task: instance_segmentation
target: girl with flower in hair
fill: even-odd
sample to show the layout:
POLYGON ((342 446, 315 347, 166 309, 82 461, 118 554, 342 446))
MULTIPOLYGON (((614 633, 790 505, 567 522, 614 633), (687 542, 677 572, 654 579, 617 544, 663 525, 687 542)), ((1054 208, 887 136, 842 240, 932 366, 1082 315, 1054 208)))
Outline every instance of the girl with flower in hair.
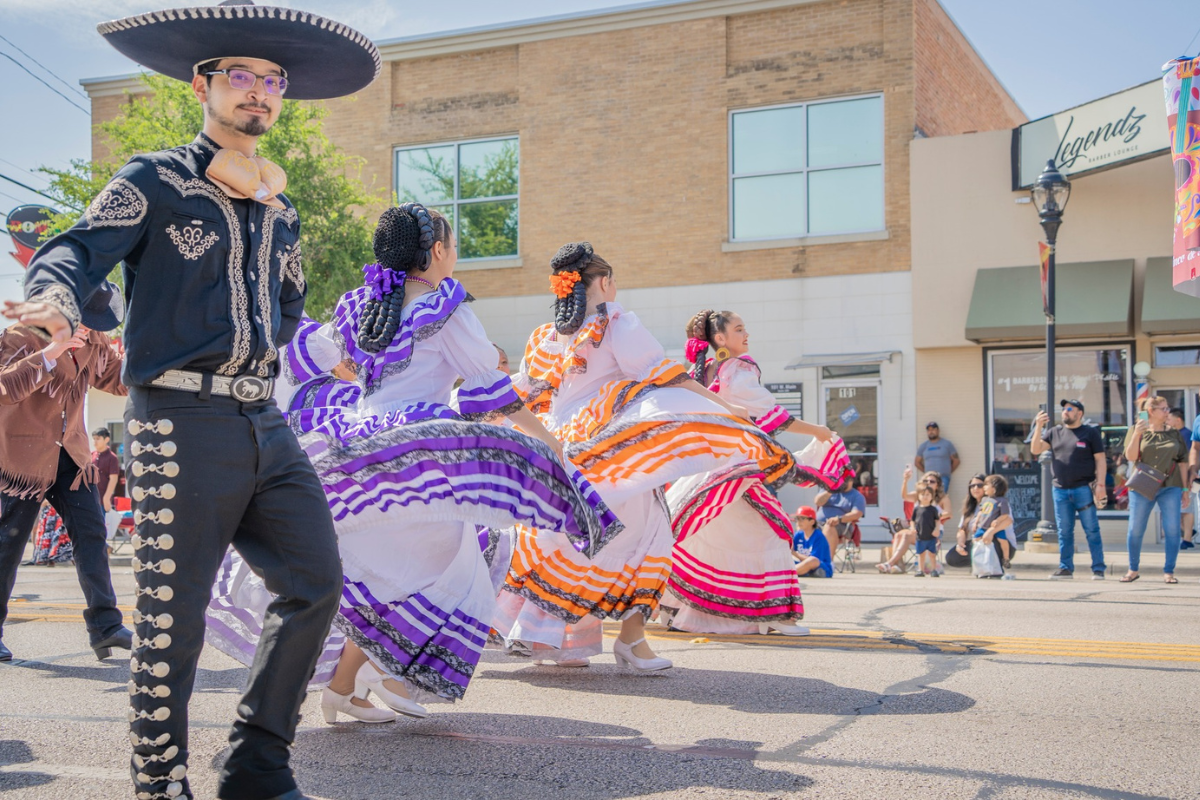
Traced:
MULTIPOLYGON (((366 284, 342 297, 328 325, 305 324, 285 353, 284 377, 298 390, 287 404, 288 416, 319 476, 335 520, 344 575, 341 604, 315 680, 328 682, 321 700, 326 721, 334 723, 339 713, 364 722, 391 722, 394 712, 424 718, 426 711, 415 699, 452 701, 463 696, 486 642, 497 595, 480 547, 476 525, 503 527, 526 524, 557 531, 578 551, 592 556, 623 527, 578 471, 562 462, 562 446, 522 404, 507 373, 497 370, 498 353, 466 302, 469 295, 453 275, 457 255, 454 235, 446 218, 413 202, 383 212, 373 239, 377 263, 365 267, 366 284), (321 377, 351 367, 357 390, 349 393, 321 377), (521 431, 485 423, 506 415, 521 431), (460 377, 457 412, 448 405, 453 387, 460 377), (378 708, 366 699, 370 691, 391 710, 378 708)), ((254 609, 266 606, 253 585, 223 571, 208 619, 224 634, 255 630, 254 609)), ((225 648, 237 657, 245 645, 225 648)))
MULTIPOLYGON (((809 630, 796 624, 805 614, 791 552, 792 526, 777 497, 765 486, 760 465, 745 463, 683 478, 673 484, 667 494, 675 536, 672 573, 659 615, 673 628, 690 632, 736 634, 777 632, 786 635, 806 635, 809 630)), ((745 407, 762 432, 773 435, 785 431, 813 436, 816 441, 796 456, 797 466, 790 474, 791 481, 801 486, 819 486, 831 490, 841 484, 849 470, 849 460, 842 440, 825 427, 798 420, 776 403, 773 396, 761 383, 761 371, 749 354, 749 333, 743 319, 734 312, 703 309, 686 325, 686 352, 695 380, 731 403, 745 407)))
POLYGON ((551 261, 551 287, 557 297, 554 320, 532 333, 515 386, 527 405, 563 443, 567 454, 627 527, 598 554, 580 554, 561 533, 541 529, 519 528, 510 572, 492 626, 511 644, 520 641, 538 658, 566 666, 587 666, 589 657, 602 652, 602 620, 621 620, 621 629, 613 650, 619 664, 643 671, 667 669, 673 663, 654 654, 644 637, 644 624, 655 612, 670 573, 672 533, 662 487, 685 476, 749 461, 773 484, 789 480, 794 465, 788 452, 744 417, 744 410, 717 397, 690 378, 682 364, 666 359, 663 348, 637 318, 617 304, 614 269, 584 241, 563 246, 551 261))

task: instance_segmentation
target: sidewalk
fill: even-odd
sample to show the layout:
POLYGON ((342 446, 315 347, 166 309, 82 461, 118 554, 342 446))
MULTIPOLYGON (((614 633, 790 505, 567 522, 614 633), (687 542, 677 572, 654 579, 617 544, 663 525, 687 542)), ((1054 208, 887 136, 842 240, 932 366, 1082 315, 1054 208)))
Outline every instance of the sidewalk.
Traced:
MULTIPOLYGON (((1059 567, 1059 557, 1057 553, 1026 552, 1022 544, 1011 563, 1011 570, 1022 577, 1035 577, 1040 573, 1046 578, 1059 567)), ((1143 547, 1139 570, 1143 581, 1150 579, 1160 580, 1165 559, 1164 546, 1147 544, 1143 547)), ((1177 560, 1175 575, 1179 580, 1200 578, 1200 546, 1196 549, 1181 551, 1177 560)), ((1127 550, 1105 547, 1105 558, 1108 576, 1122 577, 1127 571, 1129 562, 1127 550)), ((1075 558, 1075 568, 1076 578, 1090 579, 1090 555, 1085 546, 1081 551, 1077 543, 1075 558)), ((881 556, 882 548, 864 546, 862 563, 872 565, 883 560, 881 556)))

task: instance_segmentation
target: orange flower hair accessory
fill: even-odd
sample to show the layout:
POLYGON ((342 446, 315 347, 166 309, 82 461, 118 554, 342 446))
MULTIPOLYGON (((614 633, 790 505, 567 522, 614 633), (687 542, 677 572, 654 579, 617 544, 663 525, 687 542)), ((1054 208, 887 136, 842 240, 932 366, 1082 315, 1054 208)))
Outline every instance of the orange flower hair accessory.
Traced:
POLYGON ((571 295, 575 286, 581 279, 580 273, 576 271, 564 272, 550 276, 550 288, 555 295, 560 298, 565 298, 571 295))

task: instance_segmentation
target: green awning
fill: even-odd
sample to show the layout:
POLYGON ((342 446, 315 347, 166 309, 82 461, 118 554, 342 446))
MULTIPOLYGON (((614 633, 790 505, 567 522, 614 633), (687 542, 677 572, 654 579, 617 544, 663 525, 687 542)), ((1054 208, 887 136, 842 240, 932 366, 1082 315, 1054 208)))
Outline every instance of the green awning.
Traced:
POLYGON ((1174 291, 1172 281, 1172 259, 1168 257, 1148 258, 1143 286, 1141 330, 1149 335, 1200 332, 1200 299, 1174 291))
MULTIPOLYGON (((1133 259, 1109 261, 1056 264, 1056 336, 1061 337, 1131 335, 1133 259)), ((1045 327, 1038 266, 981 269, 977 271, 964 337, 975 342, 1045 337, 1045 327)))

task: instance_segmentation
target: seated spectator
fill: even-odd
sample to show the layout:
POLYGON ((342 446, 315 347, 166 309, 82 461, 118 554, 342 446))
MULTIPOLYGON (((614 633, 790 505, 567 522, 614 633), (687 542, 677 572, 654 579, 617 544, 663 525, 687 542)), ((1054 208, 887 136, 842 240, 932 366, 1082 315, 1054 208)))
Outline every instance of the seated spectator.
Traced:
POLYGON ((832 493, 825 491, 818 493, 814 501, 815 505, 819 507, 817 514, 817 522, 821 524, 823 533, 828 543, 831 556, 835 556, 841 542, 850 539, 854 532, 855 524, 865 515, 866 503, 864 496, 855 488, 854 476, 846 479, 837 492, 832 493))
POLYGON ((802 506, 797 510, 792 550, 796 563, 796 572, 798 576, 809 576, 821 578, 833 577, 832 555, 826 537, 817 533, 816 511, 811 506, 802 506))
POLYGON ((978 506, 984 495, 984 483, 986 476, 980 473, 972 476, 968 484, 968 494, 964 501, 956 534, 956 543, 954 548, 946 553, 946 560, 949 565, 959 567, 970 566, 970 543, 974 529, 974 519, 978 506))
POLYGON ((910 527, 914 534, 916 551, 919 562, 916 577, 922 577, 929 575, 936 577, 940 574, 937 558, 937 549, 939 544, 941 531, 940 509, 935 503, 935 491, 930 485, 923 485, 917 491, 917 502, 913 509, 910 527))
POLYGON ((989 475, 984 479, 983 498, 978 507, 972 526, 974 539, 980 539, 986 544, 992 544, 994 539, 1000 541, 1001 545, 1003 566, 1007 567, 1011 558, 1013 541, 1009 539, 1008 529, 1014 524, 1009 502, 1006 497, 1008 487, 1006 479, 999 475, 989 475))

